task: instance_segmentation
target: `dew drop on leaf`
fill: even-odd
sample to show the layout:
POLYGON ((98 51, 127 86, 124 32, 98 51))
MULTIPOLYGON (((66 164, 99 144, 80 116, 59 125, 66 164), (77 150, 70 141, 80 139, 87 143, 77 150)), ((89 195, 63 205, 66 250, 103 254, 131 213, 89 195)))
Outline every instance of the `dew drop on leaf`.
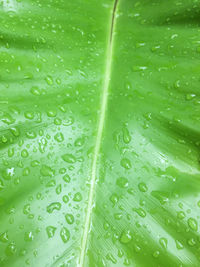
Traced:
POLYGON ((73 224, 74 222, 74 216, 71 214, 67 213, 65 216, 66 222, 69 224, 73 224))
POLYGON ((146 184, 142 182, 138 184, 138 187, 141 192, 146 192, 148 189, 146 184))
POLYGON ((63 157, 62 158, 65 162, 70 163, 75 163, 76 162, 76 158, 71 154, 65 154, 61 156, 63 157))
POLYGON ((60 235, 63 242, 66 243, 70 238, 70 234, 69 230, 65 227, 63 227, 60 232, 60 235))
POLYGON ((70 183, 71 179, 69 175, 67 174, 66 173, 63 177, 63 179, 66 183, 70 183))
POLYGON ((159 239, 159 242, 161 246, 165 249, 167 248, 167 239, 162 237, 162 238, 159 239))
POLYGON ((127 158, 123 158, 120 163, 122 167, 123 167, 128 170, 129 169, 132 167, 130 160, 127 158))
POLYGON ((132 239, 131 233, 130 230, 127 230, 123 231, 120 237, 120 242, 124 244, 125 244, 129 243, 132 239))
POLYGON ((48 238, 52 238, 55 234, 57 228, 53 226, 47 226, 46 229, 46 233, 47 231, 48 238))
POLYGON ((73 200, 76 202, 80 202, 82 200, 82 196, 80 192, 77 192, 74 196, 73 200))
POLYGON ((41 175, 46 176, 53 176, 54 174, 54 170, 50 167, 46 165, 42 165, 41 169, 40 170, 41 175))
POLYGON ((48 85, 52 85, 53 84, 53 80, 52 76, 48 75, 45 79, 48 85))
POLYGON ((5 250, 5 252, 7 256, 11 256, 15 254, 17 250, 16 245, 14 242, 10 242, 12 243, 9 243, 5 250))
POLYGON ((30 90, 31 93, 35 96, 40 96, 41 94, 41 92, 37 86, 33 86, 30 90))
POLYGON ((64 203, 68 203, 69 201, 69 197, 66 195, 64 195, 62 199, 64 203))
POLYGON ((57 202, 55 202, 51 203, 51 204, 47 206, 47 212, 49 213, 53 213, 54 209, 55 210, 59 211, 61 208, 61 203, 57 202))
POLYGON ((188 221, 188 225, 193 231, 197 231, 198 229, 198 225, 197 221, 193 218, 189 218, 188 221))
POLYGON ((134 210, 139 216, 143 218, 146 217, 146 212, 141 208, 135 209, 137 208, 133 208, 133 212, 134 210))
POLYGON ((54 137, 54 139, 58 142, 60 142, 64 141, 64 137, 62 133, 57 133, 54 137))
POLYGON ((7 232, 4 232, 0 234, 0 241, 4 243, 6 243, 8 240, 8 236, 7 232))
POLYGON ((178 250, 179 248, 179 250, 184 248, 182 243, 178 240, 175 240, 176 246, 178 250))
POLYGON ((124 188, 128 187, 128 179, 124 177, 121 177, 117 179, 116 183, 119 187, 124 188))

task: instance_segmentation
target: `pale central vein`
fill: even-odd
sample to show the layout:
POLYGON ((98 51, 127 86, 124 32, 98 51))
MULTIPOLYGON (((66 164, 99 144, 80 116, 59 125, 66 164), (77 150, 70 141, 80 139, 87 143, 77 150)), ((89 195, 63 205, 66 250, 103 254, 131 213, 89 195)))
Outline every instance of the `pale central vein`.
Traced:
POLYGON ((108 97, 108 90, 110 81, 111 67, 112 58, 113 44, 113 35, 115 23, 116 7, 117 9, 118 0, 115 0, 112 12, 112 16, 110 25, 110 31, 108 47, 107 52, 107 56, 105 72, 105 77, 103 87, 103 92, 102 96, 101 105, 100 115, 97 134, 95 147, 94 150, 94 156, 92 164, 91 177, 89 195, 87 208, 86 213, 85 227, 84 228, 82 241, 81 246, 81 251, 78 266, 81 267, 84 265, 85 256, 88 237, 89 229, 90 231, 91 219, 92 211, 93 207, 93 203, 95 190, 96 179, 97 165, 102 137, 105 119, 106 110, 108 97))

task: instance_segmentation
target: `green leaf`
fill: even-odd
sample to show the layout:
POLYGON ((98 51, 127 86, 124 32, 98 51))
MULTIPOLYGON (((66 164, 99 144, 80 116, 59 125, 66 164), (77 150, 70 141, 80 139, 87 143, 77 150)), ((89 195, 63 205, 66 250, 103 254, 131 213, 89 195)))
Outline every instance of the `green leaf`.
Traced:
POLYGON ((77 0, 71 1, 59 0, 1 0, 0 5, 0 90, 0 149, 0 267, 42 266, 67 266, 92 267, 117 266, 154 267, 185 266, 198 267, 200 263, 199 253, 200 241, 199 213, 200 205, 200 171, 199 166, 200 126, 199 63, 200 55, 199 24, 200 0, 115 0, 77 0))

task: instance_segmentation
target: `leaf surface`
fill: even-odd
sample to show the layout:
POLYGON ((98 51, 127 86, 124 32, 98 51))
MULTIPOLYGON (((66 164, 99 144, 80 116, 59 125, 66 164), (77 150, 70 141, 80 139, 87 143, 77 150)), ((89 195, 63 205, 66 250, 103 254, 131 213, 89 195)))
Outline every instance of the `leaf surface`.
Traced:
POLYGON ((0 262, 2 267, 34 266, 99 266, 153 266, 184 266, 199 267, 199 261, 199 144, 200 109, 199 86, 199 14, 200 2, 195 0, 168 1, 156 0, 124 0, 114 1, 96 0, 54 1, 48 0, 38 1, 2 0, 0 4, 1 23, 0 28, 0 74, 1 82, 0 109, 1 129, 0 144, 1 150, 0 185, 0 262))

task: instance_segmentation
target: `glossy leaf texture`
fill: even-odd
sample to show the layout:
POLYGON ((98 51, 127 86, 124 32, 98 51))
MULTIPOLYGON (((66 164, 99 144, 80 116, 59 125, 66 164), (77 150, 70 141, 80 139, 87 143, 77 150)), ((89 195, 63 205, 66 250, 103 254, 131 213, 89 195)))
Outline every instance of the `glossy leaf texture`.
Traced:
POLYGON ((1 0, 0 5, 0 91, 0 163, 0 267, 48 266, 110 267, 114 266, 155 267, 198 267, 200 263, 199 251, 200 247, 200 178, 199 161, 200 97, 199 93, 200 79, 200 34, 199 26, 200 0, 118 0, 77 0, 71 1, 59 0, 1 0), (108 91, 104 89, 108 80, 108 91), (103 121, 102 135, 100 125, 103 121))

